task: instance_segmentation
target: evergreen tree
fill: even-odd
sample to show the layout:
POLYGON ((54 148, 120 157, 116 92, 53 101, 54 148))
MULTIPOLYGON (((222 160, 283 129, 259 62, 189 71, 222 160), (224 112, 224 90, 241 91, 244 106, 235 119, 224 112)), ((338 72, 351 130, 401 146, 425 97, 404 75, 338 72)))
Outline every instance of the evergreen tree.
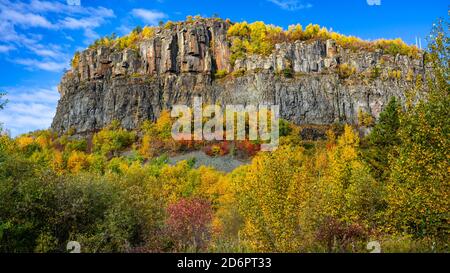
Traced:
POLYGON ((389 155, 392 151, 392 148, 399 144, 398 132, 400 124, 399 116, 401 109, 400 104, 394 96, 389 102, 387 106, 381 114, 378 122, 371 133, 367 138, 369 147, 364 154, 365 159, 369 164, 375 177, 382 181, 389 175, 388 169, 389 161, 389 155))

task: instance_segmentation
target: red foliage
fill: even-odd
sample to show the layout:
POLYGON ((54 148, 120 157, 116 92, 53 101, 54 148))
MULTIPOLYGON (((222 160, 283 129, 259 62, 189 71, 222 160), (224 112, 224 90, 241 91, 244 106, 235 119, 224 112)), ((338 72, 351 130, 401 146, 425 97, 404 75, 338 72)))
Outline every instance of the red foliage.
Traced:
POLYGON ((246 156, 251 157, 255 156, 260 150, 262 145, 253 143, 252 142, 248 140, 243 140, 245 141, 240 141, 236 143, 236 149, 239 151, 243 152, 246 156))
POLYGON ((169 237, 175 245, 175 250, 181 251, 185 251, 188 246, 194 246, 197 250, 204 249, 207 245, 211 232, 211 224, 213 217, 213 211, 210 203, 204 199, 194 198, 189 199, 182 199, 175 203, 168 206, 167 210, 168 214, 168 218, 166 222, 169 237))
POLYGON ((347 224, 340 221, 334 218, 326 218, 320 227, 318 231, 316 236, 317 240, 327 245, 327 251, 331 253, 334 249, 340 252, 346 252, 351 244, 367 236, 367 232, 364 227, 358 224, 347 224))

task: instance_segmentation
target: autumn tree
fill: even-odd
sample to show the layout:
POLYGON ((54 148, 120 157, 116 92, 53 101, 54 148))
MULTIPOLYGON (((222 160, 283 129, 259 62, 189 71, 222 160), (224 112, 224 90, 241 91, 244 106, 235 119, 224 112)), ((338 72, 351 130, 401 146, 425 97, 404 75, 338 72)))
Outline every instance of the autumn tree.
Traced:
POLYGON ((431 67, 431 72, 428 78, 428 91, 425 98, 414 104, 410 104, 405 113, 401 116, 398 135, 400 139, 400 144, 396 149, 396 158, 392 164, 388 187, 388 196, 387 200, 389 205, 388 217, 388 225, 391 230, 414 235, 416 237, 423 237, 428 236, 433 237, 437 240, 448 240, 449 222, 449 209, 450 179, 449 174, 450 152, 450 136, 449 59, 449 41, 448 32, 449 22, 441 22, 436 25, 432 34, 433 39, 429 45, 428 61, 431 67))
POLYGON ((187 199, 183 198, 175 203, 169 205, 167 209, 168 217, 166 222, 168 230, 169 237, 174 245, 174 249, 177 251, 185 251, 190 249, 196 252, 206 248, 211 236, 211 224, 213 217, 213 211, 209 202, 204 199, 195 198, 187 199))
POLYGON ((270 252, 292 252, 299 251, 301 242, 299 219, 301 197, 301 188, 306 179, 307 172, 303 164, 304 160, 303 149, 284 145, 272 153, 260 153, 253 159, 252 164, 240 170, 241 175, 235 176, 233 182, 236 188, 239 210, 244 219, 243 233, 252 248, 257 251, 270 252))
POLYGON ((370 170, 361 157, 359 148, 360 142, 358 135, 353 130, 351 126, 346 124, 343 135, 338 138, 336 145, 329 150, 328 155, 329 163, 324 178, 320 180, 318 185, 321 196, 322 206, 319 210, 323 216, 334 218, 347 223, 359 223, 363 224, 368 228, 373 227, 382 206, 382 191, 381 184, 376 181, 370 174, 370 170))

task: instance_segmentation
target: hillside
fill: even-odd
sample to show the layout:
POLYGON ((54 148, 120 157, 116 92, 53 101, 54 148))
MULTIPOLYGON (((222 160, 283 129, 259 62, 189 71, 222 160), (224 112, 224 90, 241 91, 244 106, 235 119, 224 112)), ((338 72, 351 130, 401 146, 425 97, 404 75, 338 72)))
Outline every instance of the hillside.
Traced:
MULTIPOLYGON (((441 20, 434 26, 431 41, 425 54, 398 41, 381 41, 367 42, 329 32, 316 26, 309 26, 303 30, 297 25, 286 31, 259 23, 232 24, 218 19, 193 19, 180 23, 169 23, 162 27, 137 29, 127 36, 102 38, 74 58, 73 69, 65 75, 60 86, 61 98, 52 129, 31 132, 12 138, 0 128, 0 252, 71 252, 70 244, 77 241, 83 253, 119 252, 132 253, 328 253, 369 253, 376 244, 382 253, 413 252, 449 253, 450 249, 450 135, 449 64, 450 40, 441 20), (202 95, 205 100, 227 103, 273 102, 281 105, 283 119, 279 120, 279 147, 273 151, 262 151, 263 140, 176 140, 171 133, 175 121, 167 108, 176 103, 190 103, 193 95, 202 95)), ((0 109, 5 105, 0 94, 0 109)))
POLYGON ((100 39, 86 50, 75 55, 72 69, 65 74, 59 86, 60 99, 52 128, 61 134, 72 128, 78 133, 92 132, 103 128, 114 120, 119 120, 125 129, 136 129, 145 120, 156 120, 162 111, 176 104, 190 104, 194 96, 202 96, 204 102, 227 104, 248 104, 269 103, 281 105, 281 117, 296 124, 330 124, 338 121, 356 124, 359 111, 377 118, 392 96, 405 100, 404 91, 413 88, 416 80, 424 78, 425 68, 423 54, 416 48, 407 46, 399 40, 369 42, 331 32, 312 24, 304 29, 300 26, 293 26, 287 31, 258 22, 252 24, 231 22, 219 19, 188 18, 185 22, 171 23, 158 27, 136 28, 130 35, 119 38, 113 36, 100 39))

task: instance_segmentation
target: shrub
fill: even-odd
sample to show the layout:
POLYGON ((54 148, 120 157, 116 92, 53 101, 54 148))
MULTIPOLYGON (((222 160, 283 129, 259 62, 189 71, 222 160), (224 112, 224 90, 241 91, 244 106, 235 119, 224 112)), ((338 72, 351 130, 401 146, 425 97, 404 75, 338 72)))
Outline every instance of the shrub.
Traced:
POLYGON ((79 67, 80 57, 80 52, 76 51, 78 52, 75 52, 74 57, 72 59, 71 63, 72 69, 77 69, 79 67))
POLYGON ((244 69, 240 69, 232 72, 232 76, 236 78, 244 76, 246 74, 246 70, 244 69))
POLYGON ((145 27, 144 27, 141 33, 141 34, 144 39, 148 39, 152 38, 155 34, 155 29, 152 27, 147 26, 145 27))
POLYGON ((395 55, 400 54, 416 58, 419 56, 420 50, 413 46, 406 45, 401 39, 391 40, 386 40, 382 39, 374 42, 364 41, 357 37, 351 36, 347 36, 334 32, 330 32, 327 28, 314 24, 308 25, 305 29, 299 24, 289 26, 288 30, 284 31, 278 27, 270 25, 266 25, 262 22, 251 23, 243 22, 234 24, 228 29, 228 37, 232 43, 231 52, 231 63, 234 64, 237 59, 243 58, 248 54, 253 54, 268 55, 273 51, 275 44, 287 41, 295 41, 299 40, 304 41, 318 39, 322 40, 333 39, 336 43, 344 48, 348 48, 354 50, 362 49, 369 50, 382 49, 387 54, 395 55))
POLYGON ((283 38, 283 31, 280 27, 276 27, 271 25, 267 25, 262 22, 256 22, 249 24, 246 22, 233 24, 228 30, 227 35, 231 40, 232 42, 231 52, 232 51, 231 60, 232 64, 237 59, 242 57, 246 54, 253 54, 268 55, 272 53, 274 46, 278 39, 283 38))
POLYGON ((129 132, 121 128, 120 127, 120 123, 117 121, 112 121, 111 125, 94 135, 93 140, 93 151, 109 156, 116 155, 120 151, 128 147, 135 141, 136 135, 134 132, 129 132))
POLYGON ((65 147, 65 151, 68 152, 77 151, 86 152, 87 148, 87 141, 84 139, 73 139, 75 140, 68 141, 65 147))
POLYGON ((73 173, 77 173, 83 170, 87 170, 89 166, 88 156, 84 153, 79 151, 73 151, 70 155, 67 161, 67 169, 73 173))
POLYGON ((177 202, 169 205, 167 209, 168 217, 166 223, 169 236, 174 245, 174 251, 187 251, 191 246, 193 251, 197 252, 201 250, 205 250, 211 235, 211 224, 213 213, 210 203, 206 200, 195 198, 187 199, 183 198, 177 202))
POLYGON ((360 108, 358 110, 358 121, 360 126, 368 127, 372 127, 374 125, 375 121, 373 116, 369 113, 364 111, 360 108))
POLYGON ((238 169, 232 177, 234 187, 237 194, 238 208, 245 224, 243 231, 244 238, 248 241, 253 251, 272 252, 295 252, 299 250, 301 240, 300 227, 300 203, 302 199, 301 192, 302 185, 306 182, 303 170, 304 153, 302 149, 286 146, 282 146, 272 153, 261 153, 253 159, 251 165, 238 169))
POLYGON ((226 70, 218 70, 214 75, 216 79, 220 79, 224 78, 228 75, 228 71, 226 70))
POLYGON ((395 70, 391 70, 388 72, 388 76, 390 79, 399 80, 402 78, 402 72, 401 70, 397 70, 393 69, 395 70))
POLYGON ((316 237, 318 241, 325 245, 328 253, 339 252, 356 252, 360 249, 355 249, 355 244, 367 238, 367 232, 365 231, 363 226, 356 224, 349 224, 341 222, 333 218, 326 218, 321 224, 317 232, 316 237))
POLYGON ((286 68, 282 70, 281 69, 280 73, 283 77, 288 78, 293 78, 294 74, 293 70, 290 68, 286 68))
POLYGON ((165 23, 164 28, 165 29, 172 29, 175 25, 176 24, 171 21, 169 21, 165 23))
POLYGON ((342 79, 346 79, 355 74, 356 72, 356 68, 355 68, 350 65, 346 63, 339 65, 337 69, 338 70, 337 72, 340 78, 342 79))
POLYGON ((302 40, 304 39, 304 35, 302 26, 299 24, 295 25, 291 25, 288 27, 287 36, 291 41, 302 40))
POLYGON ((373 80, 378 79, 380 77, 381 73, 381 69, 378 65, 371 68, 370 73, 370 79, 373 80))

